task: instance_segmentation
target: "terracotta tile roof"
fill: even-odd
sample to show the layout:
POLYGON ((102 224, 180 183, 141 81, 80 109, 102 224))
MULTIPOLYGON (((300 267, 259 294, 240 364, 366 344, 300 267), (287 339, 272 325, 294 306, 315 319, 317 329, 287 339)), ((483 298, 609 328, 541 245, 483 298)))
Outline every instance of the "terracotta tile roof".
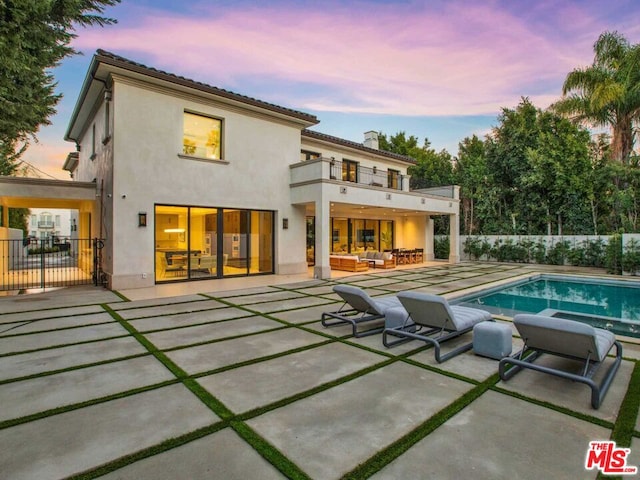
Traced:
POLYGON ((382 150, 375 149, 367 147, 362 144, 337 137, 329 135, 306 129, 302 130, 302 136, 314 139, 330 142, 335 144, 352 148, 368 153, 386 157, 412 164, 416 164, 416 160, 414 158, 382 150))
POLYGON ((267 110, 297 118, 301 120, 315 124, 320 123, 316 116, 303 112, 273 104, 213 86, 151 67, 145 65, 104 50, 98 49, 96 53, 96 59, 100 62, 133 71, 174 83, 185 86, 257 107, 263 108, 267 110))

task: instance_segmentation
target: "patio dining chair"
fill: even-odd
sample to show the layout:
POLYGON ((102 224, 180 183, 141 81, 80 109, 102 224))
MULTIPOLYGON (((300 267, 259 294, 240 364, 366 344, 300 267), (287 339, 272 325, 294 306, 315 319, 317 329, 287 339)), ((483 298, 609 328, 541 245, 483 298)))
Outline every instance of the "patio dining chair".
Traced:
POLYGON ((594 409, 599 408, 622 361, 622 346, 613 333, 581 322, 566 319, 527 314, 515 315, 513 322, 524 343, 523 349, 512 356, 504 358, 500 361, 499 368, 500 377, 504 381, 508 380, 524 368, 530 369, 586 384, 591 390, 591 404, 594 409), (582 371, 576 373, 553 367, 533 363, 544 353, 576 360, 583 363, 582 371), (597 383, 592 379, 615 344, 616 356, 601 381, 597 383))
POLYGON ((386 313, 389 309, 396 308, 401 306, 399 299, 393 295, 382 297, 372 298, 363 290, 357 287, 346 285, 337 285, 332 288, 345 302, 336 312, 324 312, 321 317, 321 322, 324 327, 329 327, 341 325, 352 325, 352 334, 356 337, 362 337, 382 332, 384 329, 384 325, 363 331, 358 331, 358 326, 363 323, 370 322, 378 320, 383 321, 386 313))
POLYGON ((491 314, 486 311, 473 308, 457 306, 450 306, 445 298, 427 293, 408 291, 410 292, 399 292, 397 295, 408 316, 419 330, 415 332, 399 326, 383 329, 383 344, 388 348, 412 340, 418 340, 426 342, 434 347, 436 362, 441 363, 470 349, 474 346, 471 341, 443 355, 440 352, 442 343, 471 331, 475 325, 481 322, 492 320, 491 314), (399 337, 395 340, 389 340, 389 337, 399 337))

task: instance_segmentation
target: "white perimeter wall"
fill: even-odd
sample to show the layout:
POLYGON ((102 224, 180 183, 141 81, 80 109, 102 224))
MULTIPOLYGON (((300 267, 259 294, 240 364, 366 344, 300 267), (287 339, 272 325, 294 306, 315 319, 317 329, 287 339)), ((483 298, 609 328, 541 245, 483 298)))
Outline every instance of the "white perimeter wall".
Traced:
MULTIPOLYGON (((479 238, 487 241, 492 247, 498 239, 503 241, 510 240, 515 243, 520 241, 527 240, 531 241, 535 243, 542 242, 549 248, 559 242, 565 241, 569 242, 570 247, 574 248, 584 242, 589 241, 601 240, 607 245, 611 236, 605 235, 557 236, 546 236, 542 235, 538 236, 497 235, 496 235, 474 235, 470 238, 479 238)), ((466 240, 469 236, 460 236, 460 256, 461 260, 470 260, 469 255, 464 252, 464 247, 466 240)), ((631 239, 635 239, 640 243, 640 234, 622 234, 623 246, 627 244, 631 239)))

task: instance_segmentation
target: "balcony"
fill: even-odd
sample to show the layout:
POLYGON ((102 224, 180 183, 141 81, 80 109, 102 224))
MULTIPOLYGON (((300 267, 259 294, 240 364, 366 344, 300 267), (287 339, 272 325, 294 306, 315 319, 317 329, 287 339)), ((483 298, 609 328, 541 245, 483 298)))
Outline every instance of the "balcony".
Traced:
POLYGON ((55 222, 51 221, 38 221, 37 223, 38 229, 45 230, 51 230, 55 228, 55 222))
POLYGON ((374 187, 379 189, 408 192, 410 176, 387 170, 359 166, 354 163, 345 165, 340 161, 324 158, 319 158, 291 165, 291 185, 325 180, 355 184, 362 186, 374 187))

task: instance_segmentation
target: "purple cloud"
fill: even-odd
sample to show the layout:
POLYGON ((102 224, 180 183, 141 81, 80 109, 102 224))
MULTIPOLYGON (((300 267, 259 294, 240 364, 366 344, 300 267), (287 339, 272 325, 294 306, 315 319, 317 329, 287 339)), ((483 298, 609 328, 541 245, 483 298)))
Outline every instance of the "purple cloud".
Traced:
MULTIPOLYGON (((344 6, 334 4, 328 9, 300 4, 227 8, 199 6, 196 16, 156 10, 137 11, 135 22, 123 17, 119 26, 82 32, 75 42, 75 47, 87 51, 105 48, 158 68, 230 89, 238 88, 245 78, 262 79, 271 86, 269 90, 245 93, 304 109, 408 115, 467 115, 495 113, 502 107, 515 105, 521 96, 529 96, 535 104, 545 107, 559 96, 562 80, 571 69, 591 62, 591 46, 599 34, 609 26, 582 3, 535 2, 527 9, 519 2, 460 2, 436 5, 418 2, 391 4, 358 2, 344 6), (273 90, 279 81, 298 85, 294 99, 291 91, 273 90)), ((629 25, 638 24, 638 12, 625 18, 629 25)))

